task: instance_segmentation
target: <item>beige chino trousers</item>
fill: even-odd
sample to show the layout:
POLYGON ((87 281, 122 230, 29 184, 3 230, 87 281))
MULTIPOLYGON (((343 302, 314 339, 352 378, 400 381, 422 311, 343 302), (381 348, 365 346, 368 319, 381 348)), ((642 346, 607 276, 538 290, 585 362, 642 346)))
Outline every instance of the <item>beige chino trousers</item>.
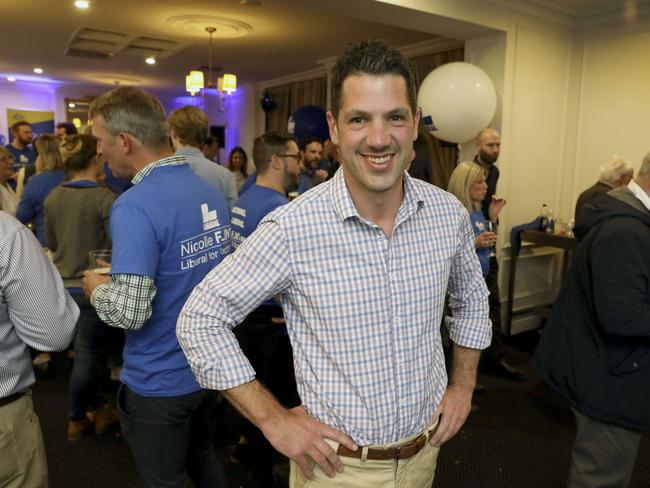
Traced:
MULTIPOLYGON (((408 459, 396 460, 381 460, 361 459, 339 456, 344 466, 344 471, 330 478, 317 466, 314 467, 314 479, 310 480, 305 477, 295 462, 291 460, 289 487, 294 488, 324 488, 334 487, 357 488, 430 488, 433 482, 439 448, 432 446, 427 438, 425 445, 418 453, 408 459)), ((420 434, 389 444, 367 446, 363 448, 387 449, 403 445, 417 438, 420 434)), ((338 442, 325 439, 335 452, 338 448, 338 442)), ((433 427, 428 427, 425 432, 429 431, 433 427)))

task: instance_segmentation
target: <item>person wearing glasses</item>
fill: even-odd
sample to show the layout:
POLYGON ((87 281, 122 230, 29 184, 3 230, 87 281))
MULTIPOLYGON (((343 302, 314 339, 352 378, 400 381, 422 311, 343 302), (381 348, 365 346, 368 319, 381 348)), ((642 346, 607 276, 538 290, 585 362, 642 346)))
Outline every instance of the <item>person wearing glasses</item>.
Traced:
MULTIPOLYGON (((289 202, 287 194, 297 189, 300 172, 300 153, 294 135, 277 132, 269 132, 255 139, 253 149, 253 157, 257 173, 256 182, 239 199, 232 211, 231 223, 233 246, 237 247, 256 230, 260 222, 267 214, 289 202)), ((235 330, 235 334, 245 354, 257 372, 259 378, 285 405, 298 405, 291 348, 284 323, 282 310, 271 297, 250 313, 235 330)), ((256 427, 246 421, 241 431, 249 442, 245 444, 240 441, 234 453, 236 459, 245 461, 253 471, 254 486, 273 486, 272 471, 276 452, 256 427)))

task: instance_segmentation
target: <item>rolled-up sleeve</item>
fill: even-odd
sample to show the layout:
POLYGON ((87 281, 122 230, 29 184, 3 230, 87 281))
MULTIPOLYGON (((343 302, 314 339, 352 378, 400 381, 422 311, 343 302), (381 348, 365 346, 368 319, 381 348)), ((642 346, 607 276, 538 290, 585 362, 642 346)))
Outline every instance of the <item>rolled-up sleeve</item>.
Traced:
POLYGON ((236 251, 210 272, 191 294, 181 312, 177 324, 177 334, 179 342, 198 381, 205 388, 219 390, 229 389, 251 381, 255 376, 255 372, 240 347, 232 329, 266 299, 282 292, 290 286, 291 274, 289 258, 290 250, 283 237, 281 228, 276 222, 268 220, 262 222, 258 228, 236 251))
POLYGON ((449 304, 452 311, 452 317, 447 322, 451 340, 458 345, 465 347, 477 349, 484 349, 490 346, 492 335, 489 317, 488 291, 481 271, 480 264, 475 250, 474 237, 469 217, 466 211, 461 211, 460 216, 459 234, 457 251, 452 261, 448 288, 449 298, 449 304))

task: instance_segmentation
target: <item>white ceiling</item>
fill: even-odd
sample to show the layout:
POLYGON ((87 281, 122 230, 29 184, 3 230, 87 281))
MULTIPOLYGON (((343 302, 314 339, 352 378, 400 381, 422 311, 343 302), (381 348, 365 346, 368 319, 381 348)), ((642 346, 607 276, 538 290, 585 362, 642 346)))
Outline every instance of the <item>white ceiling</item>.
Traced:
POLYGON ((187 15, 223 17, 241 22, 251 27, 251 31, 243 37, 231 39, 214 38, 214 64, 238 75, 240 83, 261 81, 319 67, 317 61, 337 54, 349 43, 364 38, 381 37, 399 46, 431 39, 431 34, 351 18, 279 0, 263 0, 261 7, 242 6, 239 0, 92 0, 90 9, 84 11, 74 8, 72 0, 0 0, 2 23, 0 37, 3 53, 0 59, 0 76, 14 75, 19 79, 29 76, 34 77, 33 68, 37 65, 45 70, 44 76, 56 80, 84 85, 113 82, 136 83, 158 92, 183 91, 185 74, 192 68, 208 64, 208 35, 199 24, 189 25, 189 32, 182 32, 169 25, 170 18, 187 15), (144 64, 144 56, 129 55, 122 51, 106 59, 91 59, 63 55, 66 45, 81 27, 115 31, 133 37, 142 36, 180 42, 183 48, 152 66, 144 64))
MULTIPOLYGON (((436 38, 433 32, 462 39, 488 32, 484 27, 441 17, 436 25, 434 19, 405 9, 402 20, 391 17, 389 23, 403 27, 384 24, 387 15, 395 16, 394 2, 363 0, 261 0, 261 6, 242 6, 239 0, 91 0, 91 8, 85 11, 74 9, 73 0, 0 0, 2 27, 0 37, 3 53, 0 59, 0 87, 10 74, 19 79, 48 77, 59 82, 85 86, 102 85, 108 87, 116 82, 138 84, 158 93, 183 94, 185 74, 191 69, 208 64, 208 36, 202 29, 214 21, 209 19, 203 24, 178 22, 172 27, 170 19, 181 16, 221 17, 235 21, 225 28, 224 32, 250 32, 242 37, 222 39, 217 32, 214 42, 214 64, 225 71, 237 73, 240 84, 267 80, 319 67, 318 61, 337 55, 351 42, 364 38, 382 37, 398 47, 436 38), (65 56, 66 45, 84 28, 116 31, 119 47, 106 47, 105 52, 116 52, 104 60, 65 56), (170 45, 155 66, 144 64, 145 45, 170 45), (32 73, 34 66, 41 66, 46 72, 39 76, 32 73)), ((552 11, 577 19, 609 10, 634 7, 649 0, 489 0, 502 6, 530 7, 552 11)), ((94 45, 82 39, 81 46, 94 45)))

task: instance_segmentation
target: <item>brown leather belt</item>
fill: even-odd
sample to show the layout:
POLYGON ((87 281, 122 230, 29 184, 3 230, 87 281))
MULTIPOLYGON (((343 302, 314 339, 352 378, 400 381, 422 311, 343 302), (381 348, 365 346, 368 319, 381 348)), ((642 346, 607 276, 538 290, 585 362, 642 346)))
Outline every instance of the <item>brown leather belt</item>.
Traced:
MULTIPOLYGON (((422 450, 429 438, 435 430, 435 428, 428 432, 424 432, 414 439, 400 446, 385 449, 373 448, 367 448, 367 459, 376 460, 401 460, 410 458, 422 450)), ((352 451, 340 443, 336 455, 360 459, 362 456, 363 448, 360 446, 356 451, 352 451)))
POLYGON ((22 397, 27 393, 24 392, 18 392, 3 398, 0 398, 0 407, 10 404, 22 397))

